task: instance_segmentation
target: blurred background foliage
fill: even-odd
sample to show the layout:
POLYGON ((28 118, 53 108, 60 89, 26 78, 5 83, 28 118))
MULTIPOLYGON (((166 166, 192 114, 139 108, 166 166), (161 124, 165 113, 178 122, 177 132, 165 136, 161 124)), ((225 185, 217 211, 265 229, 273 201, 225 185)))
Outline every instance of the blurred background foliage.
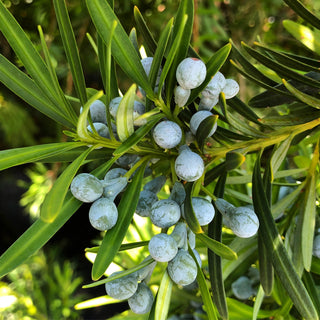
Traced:
MULTIPOLYGON (((103 287, 100 292, 81 290, 80 285, 84 282, 89 282, 91 264, 84 259, 83 250, 89 243, 94 244, 97 233, 88 228, 86 214, 80 212, 65 225, 43 250, 6 277, 0 284, 0 319, 98 319, 112 316, 102 307, 89 311, 89 315, 73 309, 74 305, 83 299, 103 295, 103 287)), ((298 54, 306 54, 312 58, 312 53, 293 39, 281 24, 284 19, 299 20, 295 13, 280 0, 195 0, 196 13, 192 41, 195 49, 205 59, 228 42, 230 37, 237 46, 243 40, 249 45, 258 39, 272 47, 298 54)), ((44 196, 50 188, 56 177, 64 168, 64 164, 36 164, 11 169, 0 173, 0 230, 0 249, 2 253, 24 231, 37 216, 44 196)), ((66 140, 61 129, 52 121, 26 105, 0 84, 0 150, 5 149, 66 140)), ((72 79, 67 66, 51 0, 3 0, 25 31, 40 50, 37 26, 42 26, 59 79, 66 93, 72 95, 72 79)), ((134 25, 133 8, 137 6, 145 18, 156 40, 166 23, 175 13, 179 4, 179 0, 115 0, 115 11, 128 34, 134 25)), ((102 84, 98 70, 97 59, 86 35, 95 36, 94 29, 83 0, 67 0, 67 4, 82 59, 87 87, 102 89, 102 84)), ((260 90, 237 74, 228 62, 223 68, 223 74, 235 77, 240 84, 241 99, 246 101, 260 90)), ((17 65, 21 65, 0 32, 0 53, 17 65)), ((320 10, 320 2, 307 0, 303 3, 314 11, 320 10)), ((130 84, 120 70, 119 87, 126 89, 130 84)), ((82 211, 87 212, 87 208, 84 204, 82 211)))

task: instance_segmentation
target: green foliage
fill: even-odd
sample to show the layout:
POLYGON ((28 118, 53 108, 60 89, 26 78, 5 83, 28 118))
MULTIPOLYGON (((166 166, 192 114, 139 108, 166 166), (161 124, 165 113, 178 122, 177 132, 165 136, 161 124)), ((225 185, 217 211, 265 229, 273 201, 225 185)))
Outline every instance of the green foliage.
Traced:
MULTIPOLYGON (((176 68, 185 57, 200 58, 191 43, 194 23, 194 1, 181 0, 174 17, 166 22, 159 37, 154 37, 139 9, 135 7, 133 15, 137 28, 128 33, 117 16, 113 1, 91 0, 86 2, 89 16, 96 29, 96 35, 88 35, 96 55, 103 86, 101 91, 86 87, 85 72, 80 59, 87 59, 78 48, 67 6, 64 1, 54 1, 54 8, 64 50, 74 85, 74 97, 62 89, 42 28, 38 27, 43 58, 37 48, 2 2, 0 2, 0 29, 25 70, 17 67, 4 56, 0 56, 0 81, 28 104, 64 127, 64 142, 37 145, 0 151, 0 170, 33 162, 64 162, 63 169, 44 198, 40 210, 40 217, 0 256, 0 276, 10 275, 31 256, 45 245, 79 208, 81 204, 68 189, 76 173, 88 171, 101 181, 109 170, 120 166, 120 161, 136 155, 137 160, 126 167, 127 186, 116 198, 119 216, 116 226, 102 234, 97 246, 86 250, 87 257, 93 264, 91 278, 95 281, 84 288, 100 285, 126 275, 141 272, 155 261, 148 254, 147 246, 150 239, 159 232, 171 234, 173 226, 162 229, 135 214, 142 189, 157 177, 165 176, 165 183, 155 192, 158 199, 172 199, 184 207, 181 221, 187 225, 189 235, 182 248, 188 249, 197 267, 197 281, 184 288, 175 285, 166 269, 166 263, 157 263, 153 272, 139 281, 149 282, 155 297, 149 316, 133 316, 131 311, 121 314, 129 319, 164 319, 171 315, 187 312, 198 314, 205 319, 260 319, 264 318, 287 319, 319 319, 318 279, 320 259, 313 255, 313 240, 319 226, 319 94, 319 60, 270 47, 260 41, 249 45, 241 41, 241 48, 231 40, 203 59, 208 73, 201 85, 193 89, 184 107, 175 105, 176 68), (212 117, 203 121, 192 141, 188 140, 190 119, 201 107, 204 90, 217 72, 227 64, 230 52, 233 56, 230 65, 260 88, 259 93, 246 102, 237 96, 228 99, 222 88, 217 101, 211 108, 212 117), (186 196, 182 200, 172 191, 179 181, 175 171, 175 161, 182 147, 187 146, 204 161, 203 173, 199 179, 181 184, 186 196), (259 220, 259 233, 247 239, 237 237, 228 223, 227 214, 236 213, 232 208, 251 205, 259 220), (169 150, 159 148, 152 137, 152 128, 163 118, 178 124, 183 134, 180 145, 169 150), (207 226, 200 226, 192 200, 196 196, 206 197, 216 208, 215 219, 207 226), (108 134, 100 137, 94 125, 91 104, 98 99, 106 104, 106 115, 102 122, 107 125, 108 134), (117 72, 120 68, 132 82, 126 92, 121 92, 122 99, 114 116, 110 116, 109 103, 118 93, 117 72), (238 297, 233 285, 240 276, 251 277, 252 291, 248 298, 238 297), (137 118, 145 123, 138 128, 135 121, 135 102, 143 102, 147 111, 137 118), (148 73, 141 62, 142 47, 154 58, 148 73), (230 208, 225 210, 218 205, 218 197, 229 202, 230 208), (193 251, 193 241, 200 254, 202 266, 193 251), (259 272, 258 280, 249 274, 251 269, 259 272), (207 138, 208 134, 217 124, 217 129, 213 136, 207 138), (122 272, 110 277, 114 270, 122 272)), ((306 27, 300 23, 284 20, 284 27, 317 57, 319 53, 318 47, 319 19, 297 0, 285 0, 287 4, 310 25, 306 27)), ((51 288, 50 299, 54 301, 57 291, 69 281, 72 289, 65 294, 72 295, 79 279, 71 280, 70 265, 61 270, 55 263, 52 272, 54 276, 45 278, 51 288)), ((115 299, 105 296, 77 304, 76 309, 116 303, 115 299)), ((74 317, 68 306, 58 312, 66 317, 74 317)), ((25 203, 31 203, 34 196, 31 191, 24 196, 25 203)))
POLYGON ((79 294, 77 291, 83 279, 75 275, 73 271, 73 266, 71 262, 67 260, 61 265, 59 261, 55 261, 57 255, 53 251, 46 255, 41 250, 37 254, 33 256, 13 271, 9 273, 5 281, 0 283, 1 301, 1 314, 0 319, 26 319, 78 319, 78 313, 74 310, 73 306, 84 298, 84 293, 79 294))

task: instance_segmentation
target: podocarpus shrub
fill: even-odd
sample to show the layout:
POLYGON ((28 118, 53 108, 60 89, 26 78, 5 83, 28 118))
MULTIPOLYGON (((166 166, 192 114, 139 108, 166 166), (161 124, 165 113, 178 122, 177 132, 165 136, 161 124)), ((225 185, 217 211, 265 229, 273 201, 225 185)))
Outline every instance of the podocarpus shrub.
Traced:
MULTIPOLYGON (((149 313, 149 319, 164 319, 182 309, 208 319, 254 319, 261 318, 318 319, 320 305, 316 283, 320 268, 313 240, 318 226, 317 203, 319 139, 318 60, 276 51, 258 42, 255 49, 243 44, 243 48, 250 56, 277 73, 283 79, 281 83, 266 76, 250 58, 230 42, 203 62, 190 44, 195 6, 192 0, 182 0, 175 17, 167 23, 158 39, 153 37, 138 9, 134 11, 137 31, 141 34, 148 61, 142 56, 134 29, 128 37, 113 10, 113 1, 87 0, 87 8, 98 33, 91 39, 97 55, 104 88, 100 92, 86 87, 79 54, 64 1, 54 0, 55 13, 75 86, 75 97, 66 96, 59 86, 41 28, 39 32, 43 57, 39 53, 4 5, 0 1, 0 29, 25 68, 26 74, 0 55, 0 79, 7 87, 33 107, 64 126, 69 141, 1 151, 0 169, 37 161, 59 161, 68 163, 43 202, 40 217, 0 258, 0 275, 4 276, 44 245, 78 209, 83 202, 92 203, 90 214, 91 225, 103 233, 99 246, 86 249, 88 257, 93 262, 92 275, 94 282, 85 288, 104 284, 111 300, 104 298, 78 304, 77 308, 113 302, 126 298, 133 313, 149 313), (228 58, 232 48, 234 56, 233 65, 243 74, 267 91, 252 98, 247 105, 237 97, 239 86, 233 79, 227 79, 219 71, 228 58), (132 81, 131 87, 119 97, 115 65, 122 69, 132 81), (102 279, 117 263, 123 270, 102 279), (87 173, 87 162, 94 169, 87 173)), ((297 0, 285 1, 315 29, 306 29, 316 38, 320 21, 297 0)), ((305 27, 286 20, 285 27, 295 36, 305 32, 305 27)))

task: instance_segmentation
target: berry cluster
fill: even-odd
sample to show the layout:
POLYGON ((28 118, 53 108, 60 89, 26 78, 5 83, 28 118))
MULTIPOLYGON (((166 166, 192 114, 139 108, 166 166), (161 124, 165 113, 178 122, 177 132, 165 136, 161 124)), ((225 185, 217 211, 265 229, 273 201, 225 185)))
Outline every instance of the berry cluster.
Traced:
MULTIPOLYGON (((150 311, 153 301, 153 295, 147 283, 157 263, 166 263, 167 272, 173 282, 181 286, 187 286, 196 281, 198 265, 202 266, 200 256, 196 249, 195 235, 188 226, 185 215, 185 202, 186 196, 185 183, 194 182, 204 176, 205 168, 204 160, 191 145, 198 130, 205 119, 214 115, 210 110, 218 102, 219 96, 222 92, 227 100, 239 92, 239 85, 233 79, 226 79, 219 71, 211 80, 201 93, 201 97, 198 109, 191 117, 189 123, 178 120, 174 121, 176 117, 166 118, 157 123, 152 130, 150 137, 154 146, 166 155, 175 156, 171 180, 165 175, 158 176, 145 184, 140 193, 135 213, 142 217, 149 218, 153 225, 161 229, 161 233, 154 235, 148 243, 149 257, 153 261, 148 266, 132 273, 124 275, 120 273, 112 274, 106 285, 106 293, 115 299, 123 300, 128 299, 129 307, 136 313, 145 313, 150 311), (171 188, 169 197, 157 196, 167 182, 171 188)), ((116 225, 118 217, 116 198, 126 187, 134 170, 130 170, 139 159, 139 154, 130 153, 122 155, 116 162, 117 166, 110 169, 102 181, 88 173, 78 174, 73 180, 71 186, 71 193, 79 200, 88 203, 92 203, 89 212, 89 220, 92 226, 100 231, 107 231, 116 225)), ((177 85, 174 91, 174 97, 177 107, 181 109, 187 104, 192 89, 199 87, 206 78, 206 66, 201 60, 193 58, 186 58, 178 66, 176 72, 177 85)), ((256 233, 259 225, 258 219, 252 209, 243 207, 236 208, 222 199, 217 199, 215 205, 223 215, 225 224, 239 237, 250 237, 256 233)), ((92 122, 88 129, 107 139, 112 135, 118 139, 116 126, 119 106, 123 97, 116 97, 110 101, 108 108, 99 100, 95 101, 90 107, 90 117, 92 122), (106 109, 110 114, 112 128, 108 127, 106 109)), ((212 221, 215 215, 215 209, 212 202, 205 197, 198 195, 191 197, 192 210, 200 226, 206 226, 212 221)), ((147 111, 142 99, 137 98, 133 107, 134 126, 141 126, 147 123, 147 119, 141 116, 147 111)), ((153 59, 149 57, 141 60, 145 73, 149 75, 153 59)), ((207 136, 212 136, 218 127, 216 121, 207 136)), ((158 86, 161 73, 161 68, 155 86, 155 93, 159 90, 158 86)), ((153 158, 148 168, 152 173, 152 164, 159 160, 153 158)), ((140 92, 144 95, 144 91, 140 87, 140 92)))

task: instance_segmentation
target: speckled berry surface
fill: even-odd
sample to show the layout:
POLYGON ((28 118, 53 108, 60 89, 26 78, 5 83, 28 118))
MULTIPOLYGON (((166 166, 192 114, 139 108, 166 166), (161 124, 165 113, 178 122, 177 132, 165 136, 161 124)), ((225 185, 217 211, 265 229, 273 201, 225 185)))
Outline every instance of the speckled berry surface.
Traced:
POLYGON ((180 206, 174 201, 169 199, 163 199, 154 203, 152 206, 150 214, 150 218, 153 224, 161 228, 166 228, 171 226, 178 222, 180 218, 181 214, 180 206))
POLYGON ((192 58, 187 58, 183 60, 182 60, 178 66, 176 72, 176 78, 179 85, 185 89, 193 89, 201 85, 201 83, 205 80, 206 74, 206 67, 204 63, 200 59, 192 58))
POLYGON ((251 237, 257 233, 259 226, 259 221, 257 216, 253 210, 247 207, 236 207, 238 208, 234 209, 230 215, 227 214, 226 217, 228 221, 228 225, 234 233, 236 235, 239 237, 243 238, 247 238, 251 237))
POLYGON ((191 91, 190 89, 186 89, 180 86, 177 86, 174 91, 174 95, 175 103, 180 107, 184 107, 187 102, 189 98, 191 91))
POLYGON ((179 285, 185 286, 190 284, 196 279, 197 275, 197 266, 191 255, 187 251, 183 249, 179 249, 179 250, 175 258, 168 262, 167 270, 169 275, 173 282, 179 285))
POLYGON ((212 78, 204 90, 201 92, 203 97, 210 98, 217 97, 225 86, 226 84, 226 80, 224 76, 221 72, 218 71, 212 78))
POLYGON ((227 99, 230 99, 237 95, 239 91, 239 85, 235 80, 231 79, 226 79, 226 83, 222 91, 225 95, 226 100, 227 99))
MULTIPOLYGON (((136 277, 132 275, 128 275, 111 281, 106 283, 105 285, 106 293, 111 297, 118 300, 124 300, 129 298, 134 295, 138 288, 138 283, 136 277)), ((110 276, 115 275, 119 273, 115 273, 110 276)))
POLYGON ((91 225, 96 229, 101 231, 105 231, 110 229, 115 226, 116 223, 118 218, 118 211, 116 206, 113 201, 107 198, 101 198, 92 203, 92 204, 89 211, 89 220, 91 225))
POLYGON ((138 288, 134 295, 128 299, 128 303, 130 308, 134 313, 139 314, 143 314, 148 313, 151 309, 153 304, 154 298, 152 292, 148 286, 144 283, 143 282, 138 285, 138 288))
POLYGON ((176 147, 180 142, 182 137, 182 133, 181 129, 178 124, 172 121, 162 121, 155 126, 153 133, 153 137, 157 145, 158 145, 162 148, 166 149, 170 149, 176 147))
POLYGON ((136 211, 134 212, 143 217, 146 217, 150 215, 151 209, 153 204, 158 201, 158 198, 156 194, 148 190, 142 190, 140 193, 139 200, 136 209, 136 211))
POLYGON ((70 186, 71 193, 72 193, 74 197, 83 202, 88 203, 92 202, 100 198, 103 192, 103 186, 99 179, 92 175, 87 173, 80 173, 74 178, 70 186))
POLYGON ((149 242, 148 247, 150 255, 153 259, 159 262, 166 262, 172 260, 176 255, 178 251, 178 247, 177 243, 173 237, 169 235, 164 233, 160 233, 152 237, 149 242))
POLYGON ((202 159, 198 154, 193 152, 189 150, 183 150, 176 159, 175 162, 175 171, 178 177, 183 180, 190 182, 195 181, 201 177, 204 171, 204 163, 202 159))
POLYGON ((213 219, 215 215, 215 210, 211 202, 204 198, 200 197, 192 197, 192 205, 197 219, 201 227, 202 226, 209 224, 213 219))

